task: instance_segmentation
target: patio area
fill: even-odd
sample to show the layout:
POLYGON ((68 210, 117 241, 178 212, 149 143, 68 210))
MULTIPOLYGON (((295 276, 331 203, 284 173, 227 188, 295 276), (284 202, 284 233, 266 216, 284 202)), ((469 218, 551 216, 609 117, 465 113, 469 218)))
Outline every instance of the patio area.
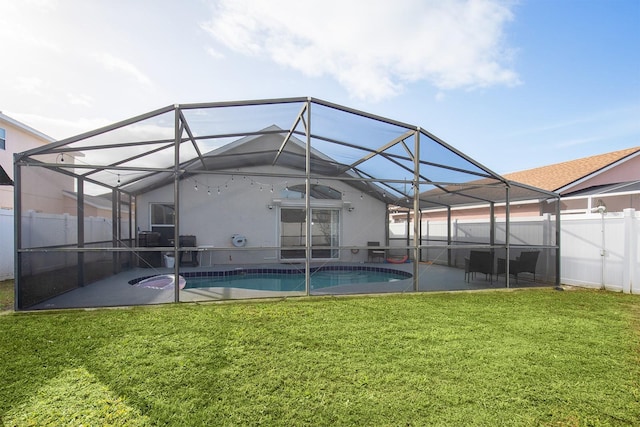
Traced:
MULTIPOLYGON (((153 271, 143 268, 136 268, 99 281, 90 285, 72 290, 30 307, 33 310, 127 306, 174 303, 175 292, 173 288, 164 290, 139 287, 129 284, 133 280, 152 275, 174 274, 171 268, 158 268, 153 271)), ((490 280, 483 274, 478 274, 466 282, 464 270, 430 263, 418 263, 418 292, 475 291, 495 289, 507 289, 504 275, 490 280)), ((208 288, 180 289, 180 302, 197 302, 264 298, 305 297, 305 292, 255 290, 229 287, 212 287, 208 288)), ((310 296, 330 295, 334 296, 391 293, 407 293, 414 292, 412 278, 390 282, 350 284, 327 287, 310 291, 310 296)), ((181 267, 181 273, 217 271, 229 271, 248 269, 247 265, 226 265, 222 267, 181 267)), ((533 282, 533 276, 519 278, 518 283, 511 277, 509 288, 515 288, 552 286, 550 283, 533 282)), ((368 266, 397 270, 413 274, 413 267, 411 263, 392 265, 385 263, 367 263, 368 266)), ((281 264, 277 266, 270 264, 251 266, 251 269, 261 269, 287 268, 291 265, 281 264)), ((363 264, 346 264, 346 266, 362 267, 363 264)))

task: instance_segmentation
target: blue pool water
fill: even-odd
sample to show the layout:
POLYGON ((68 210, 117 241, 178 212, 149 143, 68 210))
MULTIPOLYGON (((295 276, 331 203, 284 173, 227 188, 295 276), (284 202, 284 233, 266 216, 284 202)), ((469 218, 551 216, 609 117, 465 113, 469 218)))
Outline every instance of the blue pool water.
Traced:
MULTIPOLYGON (((220 287, 229 287, 256 290, 305 292, 305 275, 303 270, 295 269, 237 269, 239 270, 208 272, 186 272, 182 274, 186 280, 185 289, 220 287)), ((401 271, 387 268, 360 266, 336 266, 311 268, 311 280, 310 284, 311 290, 343 285, 369 283, 390 282, 411 278, 412 274, 401 271)), ((134 284, 145 278, 139 278, 129 283, 134 284)))

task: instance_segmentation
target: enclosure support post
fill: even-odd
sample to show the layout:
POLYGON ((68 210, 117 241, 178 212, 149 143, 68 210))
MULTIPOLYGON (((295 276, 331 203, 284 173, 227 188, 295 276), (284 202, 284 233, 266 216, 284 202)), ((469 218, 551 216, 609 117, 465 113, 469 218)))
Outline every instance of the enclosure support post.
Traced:
POLYGON ((418 219, 418 231, 419 233, 417 238, 418 242, 418 259, 421 263, 422 258, 423 244, 423 230, 422 215, 422 211, 419 209, 417 217, 418 219))
POLYGON ((505 256, 505 265, 506 287, 510 288, 510 229, 510 188, 508 184, 505 189, 505 196, 506 200, 505 209, 505 247, 506 251, 505 256))
POLYGON ((447 208, 447 258, 448 266, 452 268, 452 251, 451 247, 452 243, 452 211, 450 205, 447 208))
POLYGON ((85 283, 84 274, 84 253, 82 249, 85 245, 84 211, 84 180, 82 177, 78 177, 77 182, 77 241, 78 248, 79 250, 77 254, 77 276, 78 286, 82 287, 85 283))
MULTIPOLYGON (((128 248, 131 248, 133 245, 133 235, 134 225, 133 220, 134 214, 133 209, 134 205, 133 201, 133 197, 130 193, 128 196, 129 209, 128 210, 129 213, 128 218, 128 226, 129 224, 128 231, 129 229, 128 236, 128 248)), ((132 265, 133 261, 133 255, 131 251, 129 251, 128 259, 129 269, 132 265)))
POLYGON ((14 238, 14 310, 17 311, 22 307, 21 291, 22 265, 21 261, 22 255, 19 250, 22 249, 22 234, 21 230, 22 226, 21 184, 22 183, 21 174, 21 169, 17 162, 18 155, 14 153, 14 238))
POLYGON ((385 203, 384 218, 383 217, 384 224, 384 228, 385 232, 384 237, 384 246, 388 246, 390 243, 390 218, 389 211, 390 207, 389 203, 385 203))
POLYGON ((305 167, 305 211, 306 225, 305 248, 305 294, 309 297, 311 286, 311 271, 310 267, 312 256, 312 218, 310 198, 311 186, 311 106, 310 97, 307 101, 307 105, 306 136, 305 167))
POLYGON ((179 228, 180 218, 180 206, 179 201, 180 193, 179 189, 180 183, 180 152, 179 154, 181 132, 180 121, 180 109, 179 105, 175 105, 174 128, 175 133, 174 160, 174 249, 173 247, 175 261, 174 266, 174 302, 180 302, 180 292, 179 279, 180 267, 179 238, 180 232, 179 228))
MULTIPOLYGON (((118 248, 119 226, 118 216, 119 202, 119 193, 117 189, 113 189, 112 192, 112 248, 118 248)), ((120 272, 119 263, 119 254, 118 250, 113 252, 112 261, 113 265, 112 266, 113 274, 116 274, 120 272)))
MULTIPOLYGON (((490 208, 489 212, 490 216, 490 228, 489 232, 490 252, 492 254, 491 259, 495 262, 495 234, 496 229, 495 212, 495 203, 490 201, 490 208)), ((492 275, 495 264, 492 264, 491 269, 492 275)))
MULTIPOLYGON (((406 217, 406 224, 405 231, 406 235, 405 244, 408 247, 411 245, 411 238, 410 234, 411 222, 411 212, 407 210, 406 217)), ((410 249, 407 249, 406 254, 410 255, 409 250, 410 249)), ((414 221, 415 219, 416 214, 414 211, 414 221)))
POLYGON ((420 128, 418 127, 415 132, 414 151, 413 155, 414 165, 413 192, 413 206, 414 216, 413 239, 414 250, 413 271, 413 277, 414 291, 419 291, 419 269, 420 243, 419 239, 420 231, 420 219, 418 216, 420 213, 420 199, 419 194, 420 184, 420 128))
POLYGON ((493 247, 495 244, 495 228, 496 224, 495 217, 495 204, 494 202, 490 202, 490 208, 489 212, 490 216, 490 227, 489 234, 490 232, 489 238, 491 249, 493 252, 493 247))

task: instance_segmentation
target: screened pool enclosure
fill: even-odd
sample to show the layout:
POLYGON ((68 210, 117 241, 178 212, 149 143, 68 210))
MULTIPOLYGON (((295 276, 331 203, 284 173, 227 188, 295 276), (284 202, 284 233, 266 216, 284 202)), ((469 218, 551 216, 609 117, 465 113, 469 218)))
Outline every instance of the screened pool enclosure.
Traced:
POLYGON ((103 306, 243 298, 438 290, 559 284, 559 222, 557 194, 508 181, 419 127, 312 98, 285 99, 174 105, 48 145, 15 156, 16 232, 16 309, 103 306), (513 207, 525 202, 541 206, 535 218, 513 216, 513 207))

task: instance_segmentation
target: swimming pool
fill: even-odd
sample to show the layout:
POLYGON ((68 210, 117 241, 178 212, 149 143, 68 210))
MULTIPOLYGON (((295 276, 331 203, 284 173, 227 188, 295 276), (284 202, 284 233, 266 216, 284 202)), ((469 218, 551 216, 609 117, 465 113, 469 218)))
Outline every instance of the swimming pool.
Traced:
MULTIPOLYGON (((304 270, 296 269, 244 268, 226 271, 200 272, 185 272, 181 274, 186 280, 185 290, 191 289, 210 288, 220 287, 225 288, 237 288, 254 290, 275 291, 305 292, 305 277, 304 270)), ((311 268, 311 277, 310 284, 311 290, 354 284, 394 282, 411 278, 411 274, 403 271, 387 268, 363 266, 325 266, 311 268)), ((143 277, 128 282, 134 285, 149 277, 143 277)))

